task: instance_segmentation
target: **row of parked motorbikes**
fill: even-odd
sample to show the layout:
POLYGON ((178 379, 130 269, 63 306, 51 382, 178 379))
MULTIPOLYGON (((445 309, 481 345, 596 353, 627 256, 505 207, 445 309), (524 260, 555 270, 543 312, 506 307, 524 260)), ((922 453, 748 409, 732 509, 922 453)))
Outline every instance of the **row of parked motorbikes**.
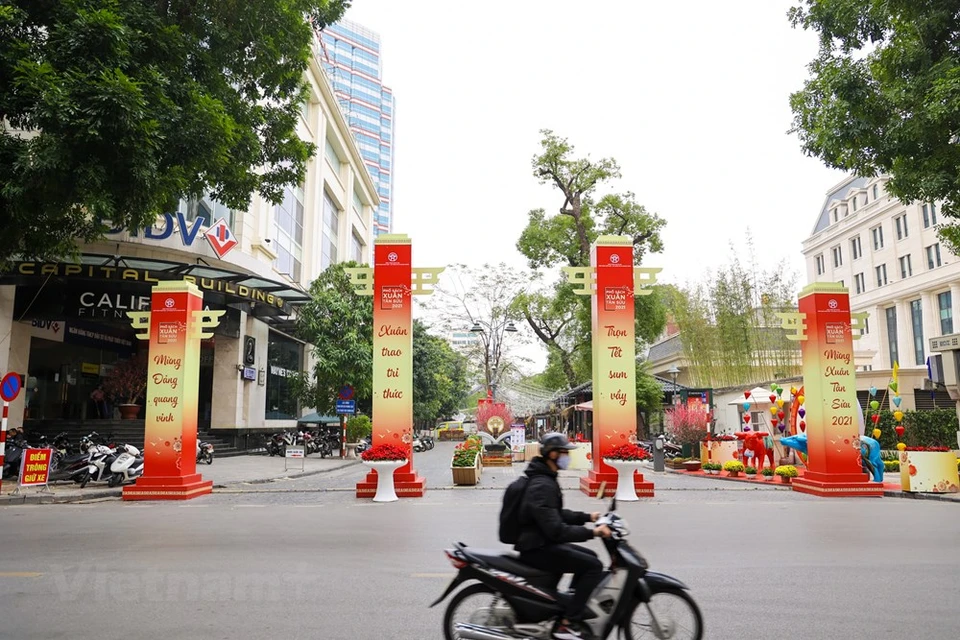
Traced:
MULTIPOLYGON (((54 437, 52 445, 41 435, 36 444, 30 445, 23 436, 19 436, 6 443, 6 453, 2 474, 4 478, 18 477, 24 450, 28 448, 52 448, 52 453, 48 475, 48 483, 61 481, 78 483, 82 489, 90 482, 107 482, 108 486, 115 487, 133 481, 143 473, 144 460, 141 451, 132 445, 113 441, 112 437, 106 438, 95 432, 81 438, 78 447, 73 447, 66 433, 62 432, 54 437)), ((196 450, 197 462, 213 463, 214 445, 198 440, 196 450)))
POLYGON ((267 440, 265 447, 266 453, 271 456, 285 456, 287 446, 303 447, 306 457, 317 452, 324 458, 340 451, 341 445, 340 439, 337 435, 327 432, 305 430, 299 431, 291 430, 272 434, 267 440))

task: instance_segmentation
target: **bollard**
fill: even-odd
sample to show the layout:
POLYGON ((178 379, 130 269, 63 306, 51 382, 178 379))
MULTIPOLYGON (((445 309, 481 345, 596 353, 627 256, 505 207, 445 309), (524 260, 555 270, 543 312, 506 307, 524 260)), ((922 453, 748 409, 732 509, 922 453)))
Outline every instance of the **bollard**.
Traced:
POLYGON ((663 435, 659 435, 654 441, 654 445, 653 449, 654 471, 661 472, 665 471, 664 460, 664 445, 665 443, 663 435))

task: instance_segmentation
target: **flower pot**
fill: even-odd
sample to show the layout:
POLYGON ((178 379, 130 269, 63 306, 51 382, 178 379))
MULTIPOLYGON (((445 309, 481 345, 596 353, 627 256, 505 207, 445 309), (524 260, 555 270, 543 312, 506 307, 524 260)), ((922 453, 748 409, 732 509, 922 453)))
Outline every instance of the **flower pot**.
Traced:
POLYGON ((735 478, 740 476, 742 472, 736 471, 730 471, 726 473, 728 473, 728 477, 730 477, 735 478))
POLYGON ((960 479, 955 454, 951 451, 942 452, 932 451, 902 451, 900 455, 900 474, 902 491, 910 492, 957 493, 960 489, 960 479))
POLYGON ((634 480, 634 473, 642 466, 642 461, 622 460, 616 460, 604 457, 603 462, 617 470, 618 474, 617 489, 615 495, 615 499, 619 501, 638 501, 634 480))
POLYGON ((140 409, 140 405, 134 404, 119 404, 118 407, 121 419, 126 420, 136 420, 140 409))
POLYGON ((745 474, 745 476, 747 479, 754 480, 757 478, 756 474, 745 474))
POLYGON ((477 484, 480 478, 481 473, 480 456, 477 456, 473 467, 459 467, 451 466, 452 476, 454 485, 463 486, 473 486, 477 484))
POLYGON ((792 478, 790 477, 783 476, 779 476, 780 478, 780 482, 787 485, 791 484, 792 478))
POLYGON ((394 475, 395 470, 406 464, 407 460, 372 461, 363 461, 363 464, 377 471, 377 490, 373 500, 375 502, 391 502, 399 499, 395 492, 394 475))
POLYGON ((683 466, 684 470, 688 472, 696 472, 701 470, 701 462, 696 460, 692 461, 684 462, 683 466))

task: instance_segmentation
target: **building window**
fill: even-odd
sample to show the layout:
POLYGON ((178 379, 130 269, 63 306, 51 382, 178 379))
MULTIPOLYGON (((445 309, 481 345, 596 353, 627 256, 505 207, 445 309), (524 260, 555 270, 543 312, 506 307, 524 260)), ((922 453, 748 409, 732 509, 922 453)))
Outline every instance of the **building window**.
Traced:
POLYGON ((862 257, 862 253, 861 240, 859 235, 851 240, 851 247, 852 259, 856 260, 862 257))
POLYGON ((832 248, 833 262, 834 268, 839 268, 842 264, 842 255, 841 248, 838 246, 832 248))
POLYGON ((304 211, 304 195, 302 187, 292 187, 288 185, 284 187, 283 199, 280 204, 275 206, 275 222, 276 244, 275 249, 277 256, 275 267, 278 272, 286 275, 295 281, 299 281, 301 276, 304 211))
POLYGON ((888 280, 887 279, 886 265, 884 264, 875 268, 876 275, 877 281, 877 286, 881 287, 887 284, 888 280))
POLYGON ((833 213, 833 221, 834 223, 838 222, 838 210, 836 209, 834 209, 832 213, 833 213))
POLYGON ((924 228, 928 228, 937 224, 936 204, 930 203, 922 205, 922 215, 924 228))
POLYGON ((878 199, 879 195, 879 188, 877 184, 872 185, 873 198, 874 200, 878 199))
POLYGON ((234 211, 212 198, 208 192, 198 198, 194 197, 179 200, 178 211, 184 214, 184 218, 187 222, 199 220, 201 225, 208 228, 215 222, 222 218, 232 230, 234 219, 234 211))
POLYGON ((926 248, 926 254, 928 265, 928 269, 932 269, 942 266, 939 242, 926 248))
POLYGON ((300 372, 302 368, 303 347, 301 343, 271 331, 268 340, 266 379, 266 395, 265 418, 269 420, 290 420, 299 418, 298 405, 292 384, 294 375, 300 372))
POLYGON ((941 335, 953 334, 952 298, 951 291, 938 294, 938 300, 941 335))
POLYGON ((901 273, 901 278, 905 279, 910 276, 912 276, 912 268, 911 257, 908 253, 907 255, 900 257, 899 261, 901 273))
POLYGON ((818 254, 815 258, 816 268, 816 272, 818 276, 823 274, 825 270, 824 259, 823 254, 818 254))
POLYGON ((359 236, 355 232, 352 235, 352 252, 351 259, 358 263, 363 263, 363 243, 359 236))
POLYGON ((869 317, 865 317, 867 318, 864 318, 864 322, 863 335, 865 335, 869 334, 869 317))
POLYGON ((890 367, 899 361, 898 354, 897 316, 895 307, 890 307, 885 310, 887 326, 887 335, 890 358, 890 367))
POLYGON ((915 364, 920 365, 925 365, 924 350, 924 344, 921 299, 911 301, 911 318, 913 329, 915 356, 915 364))
POLYGON ((853 211, 857 211, 858 207, 858 198, 855 194, 852 199, 852 203, 853 211))
POLYGON ((338 263, 339 228, 340 220, 340 211, 333 202, 329 195, 325 191, 324 196, 324 204, 321 249, 321 269, 324 270, 333 264, 338 263))
POLYGON ((334 148, 328 140, 325 141, 325 156, 333 169, 337 172, 338 178, 341 167, 341 162, 339 156, 334 148))
POLYGON ((873 241, 873 247, 875 251, 882 249, 884 245, 883 236, 882 226, 878 226, 871 229, 871 233, 873 241))
POLYGON ((856 294, 860 294, 865 292, 865 282, 864 275, 862 272, 855 274, 854 278, 855 282, 855 290, 856 294))
POLYGON ((906 212, 901 215, 894 218, 896 230, 897 237, 898 241, 908 237, 907 218, 906 212))

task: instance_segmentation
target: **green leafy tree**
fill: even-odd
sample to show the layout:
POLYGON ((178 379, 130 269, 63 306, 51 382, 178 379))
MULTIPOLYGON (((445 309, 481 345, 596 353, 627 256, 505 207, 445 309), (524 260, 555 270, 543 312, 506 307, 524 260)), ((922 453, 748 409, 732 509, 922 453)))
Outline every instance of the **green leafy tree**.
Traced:
POLYGON ((334 412, 339 389, 346 383, 354 387, 359 412, 371 407, 373 350, 373 297, 356 295, 345 268, 363 266, 353 262, 331 265, 310 286, 311 301, 301 308, 298 315, 298 336, 313 345, 314 364, 310 374, 299 376, 295 385, 299 398, 305 405, 315 407, 321 414, 334 412))
POLYGON ((122 2, 118 0, 74 0, 55 2, 8 0, 0 4, 0 198, 0 263, 19 255, 32 258, 57 258, 75 253, 77 241, 95 241, 109 226, 140 228, 151 224, 181 197, 208 192, 230 208, 247 209, 253 191, 278 203, 284 185, 300 182, 314 147, 296 134, 297 117, 306 95, 304 72, 313 53, 314 31, 340 19, 350 0, 255 0, 122 2))
MULTIPOLYGON (((602 235, 625 235, 633 239, 635 264, 639 265, 648 253, 661 251, 663 247, 660 235, 665 221, 636 202, 632 192, 606 194, 598 197, 597 190, 604 183, 621 177, 619 165, 611 158, 593 160, 588 157, 575 157, 573 144, 548 130, 542 130, 541 153, 532 158, 533 175, 542 183, 556 187, 564 199, 556 214, 549 215, 543 208, 530 211, 528 223, 518 240, 517 247, 533 269, 551 269, 562 266, 589 266, 591 245, 602 235)), ((591 373, 591 303, 589 297, 576 295, 566 280, 560 280, 546 290, 532 290, 518 297, 514 304, 538 338, 548 349, 547 378, 554 382, 561 372, 568 388, 589 380, 591 373)), ((655 341, 665 325, 666 313, 660 294, 636 297, 636 334, 643 341, 655 341)))
POLYGON ((446 340, 430 334, 426 326, 421 321, 415 320, 413 328, 413 350, 414 384, 413 397, 414 421, 419 425, 433 426, 438 419, 451 416, 463 405, 470 388, 468 381, 468 364, 464 356, 454 351, 446 340))
MULTIPOLYGON (((884 2, 860 0, 807 0, 789 12, 792 25, 817 32, 820 42, 819 53, 809 66, 811 77, 789 100, 794 114, 793 131, 798 134, 806 152, 833 167, 847 170, 863 176, 890 175, 886 189, 903 201, 943 201, 943 212, 954 219, 960 215, 960 50, 957 43, 958 5, 955 1, 892 0, 884 2)), ((955 223, 940 228, 941 235, 955 250, 960 250, 960 230, 955 223)))

